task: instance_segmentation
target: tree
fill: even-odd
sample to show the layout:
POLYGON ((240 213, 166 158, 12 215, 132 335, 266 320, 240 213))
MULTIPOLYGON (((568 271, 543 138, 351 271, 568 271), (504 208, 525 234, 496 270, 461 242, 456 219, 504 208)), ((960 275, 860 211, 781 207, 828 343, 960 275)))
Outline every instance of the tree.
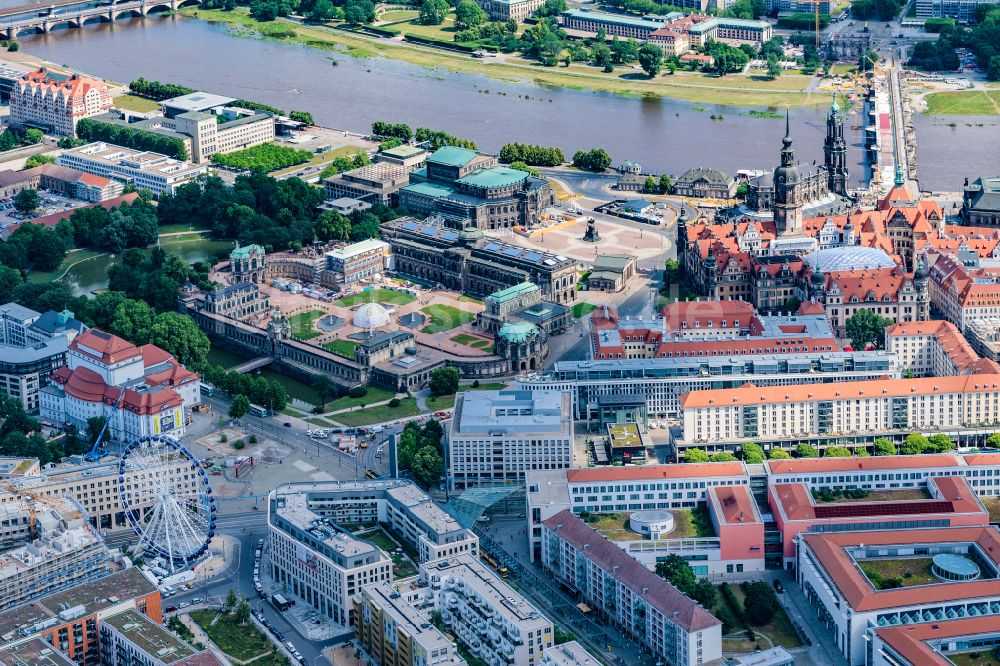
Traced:
POLYGON ((49 155, 41 154, 37 154, 28 157, 25 162, 25 169, 30 169, 45 164, 55 164, 55 158, 49 155))
POLYGON ((431 371, 429 382, 430 389, 433 395, 437 396, 450 395, 457 391, 459 384, 459 374, 457 368, 450 366, 445 366, 431 371))
POLYGON ((929 439, 929 452, 943 453, 951 451, 955 448, 955 443, 946 435, 942 433, 932 435, 929 439))
POLYGON ((250 617, 251 613, 249 604, 245 598, 241 599, 236 607, 235 612, 237 622, 241 625, 245 625, 250 617))
POLYGON ((1000 432, 998 432, 990 435, 987 441, 987 445, 991 448, 1000 448, 1000 432))
POLYGON ((695 586, 697 582, 696 576, 688 563, 683 558, 676 554, 670 554, 662 561, 656 563, 655 568, 655 573, 662 578, 666 580, 683 593, 688 594, 695 586))
POLYGON ((687 449, 682 457, 682 461, 686 463, 701 463, 710 461, 708 453, 701 449, 695 448, 690 449, 687 449))
POLYGON ((767 73, 769 78, 774 79, 778 78, 781 74, 782 71, 778 57, 774 56, 769 56, 767 60, 767 73))
POLYGON ((729 452, 724 451, 713 454, 710 458, 710 462, 732 462, 737 460, 736 456, 729 452))
MULTIPOLYGON (((337 14, 337 10, 330 0, 318 0, 309 14, 309 20, 318 23, 324 23, 334 18, 337 14)), ((295 120, 294 113, 303 113, 293 111, 290 117, 295 120)), ((309 125, 315 124, 311 120, 310 115, 310 121, 305 123, 309 125)))
POLYGON ((224 609, 228 611, 234 610, 238 602, 238 600, 235 591, 232 589, 230 589, 227 594, 226 598, 223 605, 224 609))
POLYGON ((652 176, 650 175, 646 177, 644 183, 643 192, 653 194, 657 192, 657 180, 652 176))
POLYGON ((893 320, 879 315, 872 310, 866 308, 859 310, 847 320, 846 325, 847 336, 851 339, 852 345, 856 350, 862 350, 871 346, 877 349, 884 349, 886 327, 892 324, 893 320))
POLYGON ((672 191, 673 187, 673 182, 671 177, 667 174, 661 174, 659 178, 659 192, 662 194, 668 194, 672 191))
POLYGON ((851 457, 851 451, 847 447, 839 446, 833 446, 827 448, 824 453, 824 457, 832 458, 835 457, 851 457))
POLYGON ((24 137, 24 142, 29 145, 35 145, 41 143, 45 137, 44 133, 40 130, 36 128, 29 128, 25 130, 24 137))
MULTIPOLYGON (((307 125, 314 125, 314 120, 312 115, 310 112, 304 111, 292 110, 289 115, 290 119, 299 122, 301 122, 307 125)), ((329 0, 319 0, 319 2, 329 2, 329 0)), ((320 5, 317 2, 317 7, 320 5)))
POLYGON ((428 488, 440 482, 444 473, 444 463, 440 454, 435 448, 428 446, 421 449, 414 455, 410 468, 412 474, 415 481, 424 488, 428 488))
POLYGON ((522 171, 528 173, 534 177, 540 177, 540 173, 538 169, 530 166, 524 162, 520 161, 516 161, 509 164, 509 168, 516 170, 522 171))
POLYGON ((744 610, 747 621, 753 626, 759 626, 769 623, 780 606, 776 593, 772 587, 763 581, 756 581, 748 584, 745 589, 744 610))
POLYGON ((24 279, 19 271, 6 265, 0 264, 0 292, 6 296, 14 294, 15 290, 24 283, 24 279))
POLYGON ((899 452, 904 455, 914 455, 922 453, 930 447, 930 442, 928 438, 919 433, 912 433, 906 437, 902 446, 900 447, 899 452))
POLYGON ((591 50, 591 56, 594 64, 600 67, 604 67, 606 71, 612 71, 613 67, 610 48, 602 42, 599 42, 594 45, 591 50))
POLYGON ((36 210, 40 205, 41 201, 37 191, 34 189, 27 188, 17 193, 14 198, 14 206, 21 214, 27 214, 36 210))
POLYGON ((886 438, 877 438, 873 443, 873 451, 875 456, 882 456, 897 455, 898 452, 896 446, 891 441, 886 438))
POLYGON ((428 25, 439 25, 443 23, 449 9, 449 6, 446 0, 425 0, 420 8, 418 19, 421 24, 428 25))
POLYGON ((768 453, 768 459, 772 460, 789 459, 791 456, 791 454, 784 450, 779 448, 772 448, 768 453))
POLYGON ((325 406, 327 399, 330 395, 335 394, 337 389, 336 385, 328 375, 320 374, 315 376, 312 382, 312 386, 319 396, 321 406, 325 406))
POLYGON ((701 579, 693 586, 690 597, 707 609, 713 608, 717 599, 717 589, 713 583, 707 579, 701 579))
POLYGON ((581 169, 596 172, 602 172, 611 166, 612 160, 607 151, 602 148, 593 148, 587 151, 577 151, 573 157, 573 165, 581 169))
POLYGON ((11 42, 8 46, 8 51, 11 52, 18 52, 19 50, 19 44, 16 42, 11 42))
POLYGON ((478 27, 486 21, 488 17, 481 7, 473 0, 459 0, 455 8, 455 28, 458 30, 465 30, 478 27))
POLYGON ((679 283, 683 277, 683 267, 677 259, 667 259, 664 265, 663 282, 664 286, 669 286, 679 283))
POLYGON ((348 0, 344 7, 344 20, 349 24, 364 24, 373 22, 375 19, 375 11, 374 6, 370 0, 348 0))
POLYGON ((638 60, 640 65, 649 77, 652 78, 659 74, 663 61, 663 52, 662 48, 654 44, 646 43, 638 50, 638 60))
POLYGON ((992 81, 1000 80, 1000 55, 994 55, 989 60, 987 68, 987 78, 992 81))
POLYGON ((813 445, 805 443, 800 443, 796 448, 796 457, 801 458, 819 458, 819 450, 813 445))
POLYGON ((742 453, 744 461, 749 464, 758 464, 764 462, 764 453, 762 448, 760 445, 753 442, 747 442, 742 445, 742 453))
POLYGON ((247 415, 250 411, 251 403, 247 396, 242 394, 235 395, 235 397, 229 409, 228 413, 231 418, 240 419, 247 415))
POLYGON ((107 420, 105 416, 96 416, 87 418, 86 433, 86 441, 92 446, 97 441, 105 427, 107 420))

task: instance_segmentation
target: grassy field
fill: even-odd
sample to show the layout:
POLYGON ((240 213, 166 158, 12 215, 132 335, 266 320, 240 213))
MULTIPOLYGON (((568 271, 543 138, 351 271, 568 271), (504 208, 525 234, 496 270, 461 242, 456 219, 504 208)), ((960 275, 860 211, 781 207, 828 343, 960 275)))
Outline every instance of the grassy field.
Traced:
POLYGON ((454 342, 477 349, 486 350, 492 347, 493 343, 486 339, 463 333, 461 333, 450 338, 449 339, 454 342))
POLYGON ((652 81, 638 71, 605 73, 585 65, 578 71, 571 68, 534 66, 520 67, 489 59, 482 60, 437 50, 413 47, 397 41, 371 39, 322 26, 293 25, 296 35, 283 38, 270 37, 260 33, 262 27, 242 7, 230 12, 192 8, 181 10, 183 14, 252 31, 249 36, 340 52, 355 57, 384 56, 431 69, 439 68, 462 73, 480 74, 499 80, 533 80, 541 85, 610 92, 627 96, 663 96, 703 103, 742 106, 782 106, 824 105, 830 102, 826 95, 810 95, 799 91, 790 75, 783 88, 794 92, 780 92, 757 81, 734 76, 710 79, 704 83, 676 74, 671 76, 663 75, 652 81))
POLYGON ((1000 114, 1000 92, 988 91, 964 91, 960 92, 943 92, 931 93, 926 96, 927 108, 925 113, 929 114, 952 115, 995 115, 1000 114))
POLYGON ((416 298, 409 294, 393 290, 383 289, 372 289, 372 290, 361 292, 336 300, 333 304, 340 307, 351 307, 369 302, 384 303, 399 305, 406 305, 416 300, 416 298))
POLYGON ((989 513, 989 521, 992 523, 996 523, 1000 522, 1000 498, 996 497, 980 497, 980 499, 989 513))
MULTIPOLYGON (((766 635, 775 645, 793 649, 802 645, 784 608, 779 608, 770 622, 759 627, 753 627, 754 633, 766 635)), ((742 607, 745 596, 740 586, 737 584, 730 587, 738 604, 742 607)), ((720 594, 718 603, 724 603, 722 595, 720 594)))
POLYGON ((596 306, 589 303, 581 302, 573 304, 572 311, 573 317, 578 318, 584 317, 596 309, 596 306))
POLYGON ((125 94, 117 97, 113 98, 113 105, 118 108, 141 113, 145 113, 158 111, 160 107, 156 101, 143 97, 131 94, 125 94))
POLYGON ((449 330, 470 322, 476 318, 474 314, 448 305, 438 304, 432 304, 421 309, 421 312, 428 316, 430 322, 421 329, 421 332, 431 334, 437 333, 449 330))
POLYGON ((935 583, 940 581, 931 573, 932 557, 920 557, 918 558, 871 560, 865 560, 858 563, 860 567, 876 589, 888 589, 881 581, 893 579, 899 582, 898 587, 908 587, 935 583))
POLYGON ((367 386, 367 391, 366 395, 357 398, 346 396, 337 399, 326 404, 326 411, 333 411, 355 407, 362 405, 367 405, 392 399, 395 394, 391 391, 375 386, 367 386))
POLYGON ((354 341, 345 339, 338 339, 321 345, 327 350, 350 359, 354 359, 355 350, 358 345, 358 343, 354 341))
POLYGON ((472 303, 480 305, 483 305, 483 300, 471 296, 463 295, 465 294, 459 296, 457 300, 460 302, 465 302, 472 303))
POLYGON ((315 154, 311 159, 306 162, 271 172, 271 176, 275 177, 298 171, 309 166, 317 166, 324 165, 332 161, 338 157, 347 156, 352 157, 358 153, 363 152, 364 148, 357 146, 344 146, 325 152, 315 154))
POLYGON ((453 408, 456 400, 456 394, 447 394, 449 395, 437 396, 430 396, 426 399, 426 403, 429 409, 435 411, 451 409, 453 408))
POLYGON ((335 415, 331 418, 347 426, 362 426, 374 424, 420 414, 414 398, 410 397, 401 399, 400 407, 391 408, 387 405, 366 408, 362 410, 335 415))
POLYGON ((441 25, 423 25, 418 22, 419 12, 410 10, 391 10, 380 15, 379 27, 389 27, 399 31, 406 35, 412 35, 448 41, 453 41, 455 31, 454 24, 455 16, 453 12, 448 14, 441 25))
POLYGON ((85 249, 73 249, 68 252, 60 266, 54 271, 39 271, 33 270, 28 273, 27 281, 33 283, 46 283, 54 281, 63 275, 73 264, 107 254, 105 252, 97 250, 85 249))
POLYGON ((255 659, 253 663, 270 665, 287 663, 283 656, 280 660, 271 658, 272 644, 250 621, 245 625, 239 625, 234 616, 227 614, 219 615, 218 611, 208 610, 193 611, 190 616, 226 654, 239 660, 244 661, 263 655, 260 659, 255 659))
POLYGON ((291 326, 292 336, 297 339, 306 340, 319 336, 322 333, 314 328, 314 322, 323 317, 326 313, 320 310, 312 310, 296 314, 288 318, 289 323, 291 326))
POLYGON ((986 650, 961 653, 955 653, 947 654, 946 658, 952 662, 956 666, 1000 666, 1000 658, 992 651, 986 650))

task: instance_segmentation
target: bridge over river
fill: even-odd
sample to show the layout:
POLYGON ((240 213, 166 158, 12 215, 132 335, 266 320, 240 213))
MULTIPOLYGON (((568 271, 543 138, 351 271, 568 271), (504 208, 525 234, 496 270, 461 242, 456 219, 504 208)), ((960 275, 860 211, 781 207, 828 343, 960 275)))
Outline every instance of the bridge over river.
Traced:
POLYGON ((56 28, 79 28, 89 22, 116 22, 119 18, 144 17, 153 12, 175 11, 185 6, 201 4, 201 0, 58 0, 47 4, 25 5, 0 9, 0 32, 6 40, 14 40, 18 35, 26 32, 47 33, 56 28))

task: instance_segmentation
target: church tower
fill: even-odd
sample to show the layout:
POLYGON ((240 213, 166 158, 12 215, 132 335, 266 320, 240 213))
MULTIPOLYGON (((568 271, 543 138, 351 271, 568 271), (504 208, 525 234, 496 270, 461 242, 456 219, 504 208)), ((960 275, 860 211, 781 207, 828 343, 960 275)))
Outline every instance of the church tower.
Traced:
POLYGON ((783 145, 780 155, 781 162, 779 167, 775 169, 773 178, 774 186, 774 218, 777 234, 782 235, 788 235, 802 233, 802 201, 801 174, 795 160, 790 133, 790 120, 786 110, 786 133, 782 141, 783 145))
POLYGON ((844 138, 844 116, 840 113, 840 109, 835 94, 827 119, 827 132, 824 144, 825 165, 828 179, 828 188, 830 192, 843 196, 847 196, 847 183, 848 175, 846 142, 844 138))

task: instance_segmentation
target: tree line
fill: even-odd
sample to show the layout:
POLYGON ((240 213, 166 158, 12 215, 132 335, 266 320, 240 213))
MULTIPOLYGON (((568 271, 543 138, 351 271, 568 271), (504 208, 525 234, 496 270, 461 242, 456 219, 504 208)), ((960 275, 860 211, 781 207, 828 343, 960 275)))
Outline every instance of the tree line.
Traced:
POLYGON ((566 161, 563 151, 557 147, 548 147, 514 142, 504 144, 499 152, 499 160, 504 163, 521 162, 530 166, 540 166, 551 167, 558 166, 566 161))
POLYGON ((156 152, 180 160, 186 160, 190 157, 187 148, 183 140, 132 127, 103 122, 90 118, 83 118, 78 121, 77 128, 77 133, 79 137, 89 142, 100 141, 136 150, 156 152))

